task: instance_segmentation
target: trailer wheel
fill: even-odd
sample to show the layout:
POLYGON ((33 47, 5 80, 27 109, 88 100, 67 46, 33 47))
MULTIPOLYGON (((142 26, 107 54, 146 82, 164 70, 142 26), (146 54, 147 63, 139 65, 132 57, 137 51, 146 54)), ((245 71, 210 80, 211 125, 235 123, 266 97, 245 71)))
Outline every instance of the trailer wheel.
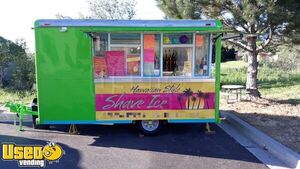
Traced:
MULTIPOLYGON (((51 127, 48 125, 40 125, 36 123, 36 119, 39 117, 35 115, 32 115, 32 121, 33 119, 32 124, 34 129, 48 129, 51 127)), ((32 102, 31 109, 32 107, 32 111, 38 111, 37 98, 34 98, 32 102)))
POLYGON ((139 122, 137 123, 140 130, 142 132, 146 135, 153 135, 157 134, 160 130, 163 124, 163 122, 159 120, 139 120, 141 121, 137 121, 139 122))

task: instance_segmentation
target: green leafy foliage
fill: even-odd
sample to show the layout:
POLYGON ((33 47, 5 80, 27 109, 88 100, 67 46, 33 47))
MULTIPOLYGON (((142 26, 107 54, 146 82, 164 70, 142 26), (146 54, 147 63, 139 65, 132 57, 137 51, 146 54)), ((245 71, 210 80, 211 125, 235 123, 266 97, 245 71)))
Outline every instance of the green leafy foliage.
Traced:
POLYGON ((242 0, 238 1, 234 0, 162 0, 156 0, 160 8, 168 18, 183 19, 205 19, 209 18, 222 20, 225 28, 233 30, 239 33, 246 34, 245 38, 237 41, 227 41, 242 49, 250 52, 254 50, 250 45, 249 42, 254 40, 256 43, 256 51, 259 52, 263 50, 271 41, 275 36, 290 35, 289 37, 297 37, 299 40, 300 22, 298 18, 300 17, 300 0, 242 0))
POLYGON ((198 9, 197 3, 196 1, 186 0, 160 0, 158 5, 166 15, 166 16, 170 18, 183 19, 200 19, 201 17, 201 12, 199 7, 198 9))
POLYGON ((34 58, 33 54, 27 54, 26 51, 26 43, 23 39, 19 40, 15 43, 5 39, 2 37, 0 37, 0 87, 3 88, 8 88, 14 90, 26 90, 31 89, 32 86, 35 81, 35 77, 34 58))
MULTIPOLYGON (((208 19, 219 19, 223 21, 224 28, 232 30, 236 33, 242 34, 245 36, 240 39, 228 39, 227 42, 247 52, 248 70, 246 75, 248 80, 246 86, 252 96, 259 97, 260 94, 257 88, 257 76, 258 68, 257 57, 258 53, 265 51, 267 46, 273 43, 274 39, 279 39, 283 36, 291 38, 298 37, 299 40, 300 23, 299 19, 300 13, 300 0, 192 0, 157 0, 159 6, 168 18, 183 19, 197 19, 201 18, 208 19)), ((281 43, 280 39, 276 41, 281 43)))
POLYGON ((24 90, 20 90, 2 89, 0 87, 0 105, 2 105, 6 103, 6 102, 21 103, 30 104, 35 96, 36 98, 36 95, 34 91, 24 90))
POLYGON ((271 68, 274 69, 281 69, 285 71, 291 71, 296 70, 300 68, 300 45, 294 45, 286 44, 278 47, 277 48, 278 52, 277 53, 278 58, 276 61, 272 62, 265 61, 261 63, 261 64, 271 68))

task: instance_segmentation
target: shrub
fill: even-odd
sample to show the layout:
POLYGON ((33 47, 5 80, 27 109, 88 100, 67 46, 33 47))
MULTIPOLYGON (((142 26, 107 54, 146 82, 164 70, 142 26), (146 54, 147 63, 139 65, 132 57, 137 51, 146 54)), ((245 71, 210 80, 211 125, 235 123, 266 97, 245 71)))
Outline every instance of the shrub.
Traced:
POLYGON ((278 50, 279 50, 278 55, 278 60, 273 62, 266 62, 262 65, 264 65, 271 68, 280 69, 286 71, 292 71, 296 70, 300 68, 300 46, 293 46, 284 45, 280 46, 278 50))

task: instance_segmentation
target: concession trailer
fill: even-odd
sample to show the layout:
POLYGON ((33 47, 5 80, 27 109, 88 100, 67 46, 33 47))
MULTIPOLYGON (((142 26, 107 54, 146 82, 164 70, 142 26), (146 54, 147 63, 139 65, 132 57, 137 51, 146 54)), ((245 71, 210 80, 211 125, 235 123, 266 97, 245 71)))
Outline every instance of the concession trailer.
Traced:
POLYGON ((34 27, 36 46, 36 68, 37 96, 34 120, 37 125, 65 124, 103 124, 136 123, 145 134, 155 134, 163 123, 219 123, 220 58, 221 50, 221 33, 223 29, 220 20, 78 20, 74 19, 68 20, 62 20, 37 20, 34 27))

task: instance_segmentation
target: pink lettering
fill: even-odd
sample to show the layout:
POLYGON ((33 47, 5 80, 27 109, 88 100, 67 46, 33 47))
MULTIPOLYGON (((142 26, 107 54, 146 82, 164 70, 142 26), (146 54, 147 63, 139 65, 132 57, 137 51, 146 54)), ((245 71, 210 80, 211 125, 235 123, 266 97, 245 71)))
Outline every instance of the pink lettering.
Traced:
POLYGON ((117 109, 121 110, 125 109, 140 109, 144 102, 142 99, 136 100, 131 99, 125 100, 124 98, 124 94, 120 95, 113 95, 105 99, 105 102, 109 104, 107 104, 102 107, 103 110, 107 110, 112 108, 112 109, 116 110, 117 109), (114 97, 118 99, 115 101, 114 97))

